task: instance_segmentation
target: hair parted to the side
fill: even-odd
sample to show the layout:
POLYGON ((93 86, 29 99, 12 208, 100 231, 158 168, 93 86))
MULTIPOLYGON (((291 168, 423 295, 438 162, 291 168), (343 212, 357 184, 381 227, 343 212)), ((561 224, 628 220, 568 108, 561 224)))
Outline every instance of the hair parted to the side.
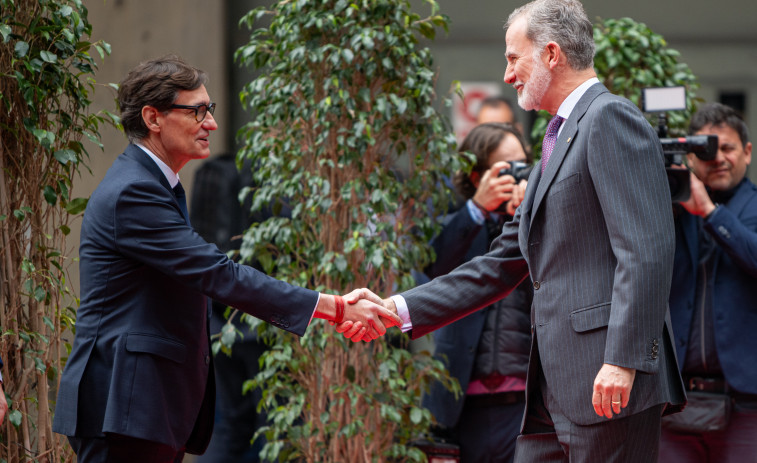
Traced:
POLYGON ((694 134, 709 125, 716 126, 726 126, 731 128, 738 133, 742 146, 745 147, 750 140, 747 126, 743 119, 736 110, 726 105, 719 103, 709 103, 700 107, 696 113, 691 118, 689 129, 689 134, 694 134))
POLYGON ((586 14, 582 4, 577 0, 535 0, 513 11, 509 17, 505 27, 506 31, 514 21, 523 16, 527 23, 527 38, 534 43, 534 51, 538 57, 549 42, 556 42, 566 56, 568 64, 572 69, 579 71, 593 67, 593 60, 595 52, 595 45, 593 37, 593 25, 586 14))
POLYGON ((180 91, 185 90, 194 90, 207 83, 208 78, 205 72, 189 65, 181 57, 174 55, 166 55, 139 64, 128 73, 121 82, 118 91, 118 103, 121 114, 122 125, 130 142, 136 142, 145 138, 149 133, 141 114, 143 106, 152 106, 161 111, 166 111, 175 101, 180 91))
MULTIPOLYGON (((531 163, 533 158, 521 133, 513 125, 506 123, 484 123, 474 127, 461 143, 458 149, 459 153, 469 152, 477 156, 472 171, 481 174, 489 168, 488 164, 490 155, 497 149, 506 136, 514 136, 519 142, 525 154, 527 163, 531 163)), ((459 193, 467 199, 472 198, 477 191, 470 178, 470 175, 463 172, 457 172, 453 179, 453 183, 459 193)))

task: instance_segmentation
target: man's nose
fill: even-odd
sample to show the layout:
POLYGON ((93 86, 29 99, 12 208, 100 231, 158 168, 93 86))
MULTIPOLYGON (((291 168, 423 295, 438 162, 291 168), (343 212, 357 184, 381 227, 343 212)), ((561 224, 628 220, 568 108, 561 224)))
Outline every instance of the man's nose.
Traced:
POLYGON ((213 115, 209 112, 207 112, 205 118, 202 122, 203 127, 208 130, 217 130, 218 126, 218 125, 213 115))
POLYGON ((504 76, 504 83, 512 85, 515 81, 515 75, 511 65, 507 64, 504 76))

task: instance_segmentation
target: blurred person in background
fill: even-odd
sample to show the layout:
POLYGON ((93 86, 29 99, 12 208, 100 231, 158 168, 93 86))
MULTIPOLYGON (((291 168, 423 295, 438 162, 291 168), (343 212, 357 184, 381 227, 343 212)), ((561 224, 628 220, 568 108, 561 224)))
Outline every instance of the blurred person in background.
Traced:
POLYGON ((478 111, 476 123, 480 124, 492 122, 507 123, 512 125, 523 135, 522 124, 518 121, 514 107, 510 100, 506 97, 501 95, 494 95, 486 98, 482 101, 478 111))
MULTIPOLYGON (((439 425, 437 435, 460 445, 461 463, 511 463, 525 405, 525 382, 531 338, 530 329, 530 310, 533 293, 531 282, 526 280, 504 299, 434 332, 435 357, 445 362, 451 376, 458 379, 464 395, 458 399, 439 383, 435 383, 424 398, 424 406, 432 412, 439 425)), ((514 161, 531 164, 532 159, 519 132, 511 124, 485 123, 474 128, 462 142, 459 151, 474 153, 476 161, 471 174, 460 172, 453 178, 457 191, 466 199, 465 206, 445 217, 443 230, 432 242, 437 260, 424 270, 430 279, 445 274, 459 265, 487 252, 494 238, 500 234, 505 221, 509 220, 522 199, 526 181, 515 184, 512 175, 500 175, 500 170, 508 170, 514 161)))

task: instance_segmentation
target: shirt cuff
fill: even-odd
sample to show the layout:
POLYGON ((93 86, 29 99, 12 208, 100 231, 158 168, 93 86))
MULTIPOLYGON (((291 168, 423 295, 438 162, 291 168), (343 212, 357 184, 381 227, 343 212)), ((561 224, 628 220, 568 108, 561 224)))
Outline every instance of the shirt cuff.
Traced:
POLYGON ((467 209, 471 218, 475 223, 479 225, 483 225, 485 221, 485 217, 481 210, 475 205, 471 198, 466 201, 467 209))
POLYGON ((403 323, 401 327, 401 332, 407 332, 412 330, 412 323, 410 317, 408 308, 405 299, 399 295, 395 295, 390 297, 394 302, 397 309, 397 313, 403 323))
POLYGON ((319 302, 320 300, 321 294, 319 291, 318 296, 318 300, 317 298, 316 303, 312 311, 310 319, 308 323, 308 327, 309 326, 313 319, 319 302))

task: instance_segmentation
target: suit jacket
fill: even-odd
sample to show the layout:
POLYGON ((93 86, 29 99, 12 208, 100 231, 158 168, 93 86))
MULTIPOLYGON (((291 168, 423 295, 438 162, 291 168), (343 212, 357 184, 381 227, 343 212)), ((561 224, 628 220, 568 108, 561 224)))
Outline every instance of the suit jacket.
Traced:
POLYGON ((531 317, 533 335, 527 386, 527 402, 538 386, 539 364, 551 393, 566 416, 574 423, 585 425, 606 421, 594 412, 591 402, 594 378, 604 362, 637 370, 629 405, 619 416, 627 416, 659 404, 681 404, 685 401, 682 383, 677 369, 667 315, 674 247, 673 219, 661 147, 654 131, 641 113, 630 101, 610 94, 602 84, 595 84, 583 95, 564 124, 543 176, 538 168, 532 172, 523 202, 492 246, 492 251, 429 283, 402 293, 409 307, 414 339, 492 303, 510 292, 530 274, 534 289, 531 317))
POLYGON ((739 185, 733 197, 706 220, 683 211, 676 217, 683 238, 676 243, 675 262, 670 300, 671 315, 680 365, 684 365, 688 346, 696 293, 703 290, 696 278, 699 265, 699 246, 704 232, 710 234, 716 243, 713 259, 712 320, 718 357, 726 380, 736 390, 745 393, 757 394, 757 337, 755 333, 757 329, 757 186, 747 179, 739 185))
POLYGON ((207 243, 189 226, 164 175, 144 151, 130 144, 123 154, 118 157, 90 199, 83 218, 80 249, 81 304, 78 310, 74 345, 61 379, 54 422, 54 431, 70 436, 91 437, 110 432, 164 443, 178 449, 184 447, 191 453, 203 453, 212 432, 215 394, 209 345, 207 296, 240 309, 286 330, 301 335, 307 327, 318 298, 318 293, 281 282, 248 267, 234 263, 214 245, 207 243))

